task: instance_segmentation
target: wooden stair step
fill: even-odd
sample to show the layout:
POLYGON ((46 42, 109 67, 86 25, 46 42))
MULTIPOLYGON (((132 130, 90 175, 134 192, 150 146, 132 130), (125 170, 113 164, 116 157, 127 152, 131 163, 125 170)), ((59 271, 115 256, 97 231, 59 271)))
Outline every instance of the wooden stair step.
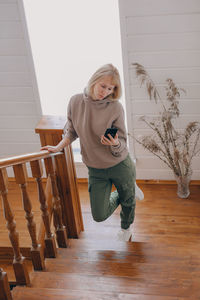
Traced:
POLYGON ((192 280, 196 279, 192 274, 195 270, 195 274, 200 274, 200 265, 193 264, 190 256, 186 257, 174 257, 165 253, 161 257, 157 255, 156 251, 149 255, 143 255, 143 253, 119 251, 100 251, 94 250, 77 252, 72 249, 59 249, 57 260, 49 259, 46 262, 46 271, 54 273, 64 274, 68 273, 76 275, 114 277, 129 278, 133 278, 134 284, 143 282, 144 287, 152 285, 162 286, 164 281, 166 286, 173 287, 174 284, 177 288, 177 289, 183 286, 188 287, 192 285, 192 280), (188 270, 191 274, 192 277, 188 278, 188 270))
MULTIPOLYGON (((93 261, 96 260, 106 261, 121 262, 126 260, 129 261, 140 262, 140 263, 148 261, 150 263, 163 263, 163 261, 166 261, 182 263, 191 262, 191 254, 184 253, 184 257, 181 256, 179 251, 176 252, 175 249, 166 248, 162 249, 152 247, 139 243, 138 247, 136 242, 132 248, 133 249, 121 249, 113 250, 107 249, 103 250, 89 249, 82 248, 84 249, 79 250, 71 248, 63 249, 58 249, 58 255, 56 261, 63 261, 72 259, 93 261)), ((47 263, 51 262, 55 262, 55 259, 46 259, 47 263)), ((198 257, 199 259, 200 255, 199 253, 198 257)))
MULTIPOLYGON (((7 247, 0 247, 0 260, 9 260, 13 259, 13 249, 10 245, 10 247, 5 246, 7 247)), ((23 256, 29 258, 31 257, 30 251, 31 247, 27 245, 27 247, 20 247, 20 251, 22 255, 23 256)), ((31 243, 30 244, 31 246, 31 243)))
POLYGON ((154 260, 150 262, 148 258, 144 259, 130 258, 119 261, 112 258, 115 254, 111 254, 107 252, 104 256, 107 256, 107 260, 98 259, 98 257, 94 258, 76 258, 60 259, 55 262, 53 260, 46 262, 46 272, 69 273, 78 274, 93 275, 124 276, 129 277, 133 276, 137 280, 146 278, 150 276, 152 281, 157 279, 157 283, 163 284, 162 283, 163 280, 170 281, 179 281, 180 276, 174 276, 173 272, 175 268, 177 273, 181 274, 181 279, 189 282, 188 277, 188 270, 192 272, 195 271, 200 273, 200 268, 198 265, 198 271, 196 266, 190 264, 188 260, 176 261, 168 259, 163 261, 159 259, 159 261, 154 260))
MULTIPOLYGON (((123 293, 111 292, 107 292, 99 291, 101 292, 86 291, 72 290, 58 289, 28 288, 20 287, 16 287, 12 293, 14 300, 52 300, 90 300, 140 300, 177 300, 181 298, 170 296, 164 296, 133 294, 123 293)), ((184 300, 187 299, 183 297, 180 299, 184 300)))
POLYGON ((118 293, 139 294, 143 294, 160 296, 164 295, 174 297, 186 297, 191 296, 192 280, 189 278, 182 278, 178 279, 174 278, 175 276, 171 273, 171 277, 164 280, 159 280, 158 276, 154 277, 141 276, 136 271, 134 277, 132 273, 131 277, 116 275, 117 276, 97 275, 75 274, 69 273, 45 272, 36 272, 31 274, 31 280, 33 288, 61 289, 70 290, 77 290, 78 294, 84 291, 100 292, 104 291, 105 293, 110 292, 118 293))
POLYGON ((165 254, 169 255, 170 252, 173 257, 174 255, 178 256, 182 254, 187 255, 196 255, 200 257, 199 249, 200 247, 200 241, 196 239, 196 243, 187 243, 187 248, 185 240, 178 242, 175 239, 174 242, 169 243, 167 239, 164 243, 154 242, 156 243, 148 242, 128 242, 126 243, 117 241, 116 239, 105 239, 107 240, 95 239, 96 240, 89 239, 85 240, 81 238, 79 239, 69 239, 69 248, 73 248, 73 249, 78 251, 83 250, 103 250, 124 251, 141 253, 141 252, 150 254, 155 255, 155 253, 160 255, 165 254))
POLYGON ((130 245, 126 245, 127 249, 107 250, 85 249, 85 246, 82 250, 74 248, 62 249, 58 249, 58 255, 56 260, 52 259, 46 259, 46 271, 53 271, 65 273, 66 272, 77 272, 77 270, 90 272, 102 274, 102 272, 105 274, 112 273, 118 269, 126 276, 130 276, 131 269, 135 270, 139 268, 141 273, 158 273, 165 269, 165 273, 174 269, 179 270, 183 274, 188 272, 188 268, 192 271, 200 271, 200 264, 193 263, 194 259, 198 260, 200 256, 196 257, 189 254, 177 252, 177 249, 162 247, 157 247, 153 245, 145 243, 134 243, 130 245))

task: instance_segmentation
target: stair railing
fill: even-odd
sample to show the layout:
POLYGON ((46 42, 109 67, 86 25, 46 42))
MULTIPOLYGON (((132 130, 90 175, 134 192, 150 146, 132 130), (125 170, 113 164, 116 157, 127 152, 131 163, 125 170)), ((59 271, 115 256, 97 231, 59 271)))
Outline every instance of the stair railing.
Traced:
MULTIPOLYGON (((68 146, 63 152, 55 153, 51 153, 44 151, 0 159, 0 193, 3 204, 3 209, 10 240, 14 254, 13 265, 17 285, 30 285, 30 279, 26 260, 23 256, 20 250, 19 237, 13 211, 9 201, 7 168, 12 167, 14 172, 16 183, 18 183, 21 189, 22 199, 28 231, 31 239, 31 244, 30 254, 34 270, 45 270, 45 264, 44 257, 56 257, 57 253, 56 247, 56 240, 58 247, 67 247, 68 243, 67 238, 78 238, 80 232, 84 230, 75 168, 71 146, 68 146), (43 221, 43 230, 40 231, 38 238, 36 232, 36 226, 32 210, 31 200, 28 193, 27 188, 28 175, 27 174, 27 163, 29 163, 31 168, 32 176, 36 180, 38 191, 38 198, 40 203, 41 217, 43 221), (44 162, 47 178, 47 182, 45 192, 42 183, 43 172, 42 159, 44 162), (52 214, 55 229, 56 239, 51 231, 51 225, 52 214)), ((43 116, 35 131, 39 133, 42 146, 49 144, 55 145, 61 140, 64 131, 65 119, 61 117, 51 116, 43 116)), ((7 289, 9 285, 6 273, 0 267, 0 300, 5 300, 12 299, 7 289)))
POLYGON ((2 197, 4 215, 7 222, 7 228, 9 232, 9 238, 14 252, 13 266, 17 284, 28 285, 30 281, 25 259, 20 252, 19 237, 14 216, 8 197, 8 184, 7 167, 13 167, 16 183, 18 183, 21 189, 22 197, 22 201, 25 213, 25 217, 27 221, 27 226, 32 244, 30 252, 34 270, 45 270, 44 255, 44 250, 38 241, 36 233, 36 226, 33 214, 31 201, 27 189, 27 184, 28 178, 26 164, 30 162, 32 175, 36 180, 38 188, 39 202, 45 229, 45 243, 47 250, 46 252, 48 257, 56 257, 56 245, 54 235, 51 231, 49 214, 46 199, 41 180, 42 174, 42 168, 41 159, 45 159, 45 164, 47 176, 50 178, 53 197, 53 214, 55 230, 57 241, 59 247, 67 247, 67 233, 66 228, 63 224, 62 219, 62 211, 56 181, 56 177, 54 165, 54 156, 63 155, 62 152, 51 154, 47 151, 42 151, 40 152, 32 153, 9 158, 1 159, 0 162, 0 193, 2 197))

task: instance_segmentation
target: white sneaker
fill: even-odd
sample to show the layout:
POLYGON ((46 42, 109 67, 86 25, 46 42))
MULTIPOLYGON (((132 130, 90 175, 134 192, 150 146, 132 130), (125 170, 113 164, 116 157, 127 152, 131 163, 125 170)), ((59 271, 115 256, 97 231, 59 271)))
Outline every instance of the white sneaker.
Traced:
POLYGON ((140 200, 140 201, 144 199, 144 194, 141 189, 137 186, 136 181, 135 183, 135 196, 136 200, 140 200))
POLYGON ((117 236, 117 240, 120 241, 128 242, 129 241, 133 241, 131 228, 130 227, 127 229, 123 229, 121 228, 118 233, 117 236))

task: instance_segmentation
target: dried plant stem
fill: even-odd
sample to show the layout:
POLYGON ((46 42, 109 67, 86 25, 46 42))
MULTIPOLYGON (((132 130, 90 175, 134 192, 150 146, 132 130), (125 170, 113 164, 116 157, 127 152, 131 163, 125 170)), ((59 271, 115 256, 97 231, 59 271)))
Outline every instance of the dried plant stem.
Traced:
MULTIPOLYGON (((171 130, 174 130, 173 126, 168 130, 168 134, 169 140, 170 140, 173 147, 174 153, 177 153, 178 149, 177 151, 177 147, 174 136, 173 135, 173 131, 171 130)), ((181 168, 178 160, 173 159, 175 160, 173 160, 171 153, 170 154, 172 161, 174 161, 175 167, 174 171, 176 175, 177 174, 181 174, 181 168)), ((169 147, 168 148, 169 150, 169 147)))
POLYGON ((177 175, 178 172, 175 164, 174 163, 173 158, 170 152, 169 148, 166 144, 165 141, 162 136, 159 130, 157 129, 159 128, 155 128, 155 130, 161 141, 164 146, 165 149, 167 154, 166 156, 171 167, 177 175))
MULTIPOLYGON (((165 158, 166 158, 169 163, 168 164, 169 167, 173 169, 176 174, 178 174, 178 172, 173 162, 173 159, 169 150, 169 148, 166 144, 165 141, 162 136, 160 132, 157 127, 154 126, 154 127, 148 122, 144 119, 144 121, 147 125, 149 127, 156 132, 167 153, 167 155, 162 149, 162 152, 165 158)), ((153 153, 157 156, 162 160, 165 162, 166 162, 165 160, 161 159, 162 158, 158 156, 160 155, 155 154, 152 150, 151 152, 153 153)), ((137 142, 139 141, 137 140, 136 140, 137 142)), ((141 141, 140 144, 142 144, 141 141)), ((149 148, 148 150, 150 151, 149 148)), ((168 140, 167 138, 166 140, 168 140)))
POLYGON ((147 71, 145 70, 144 70, 143 66, 137 63, 132 63, 132 65, 136 66, 137 71, 136 73, 137 77, 141 77, 141 87, 143 83, 146 82, 146 87, 148 92, 150 96, 150 100, 152 98, 151 94, 152 90, 154 92, 153 94, 155 102, 157 103, 157 98, 158 98, 162 105, 165 111, 166 109, 164 105, 161 97, 154 82, 151 78, 147 71))
POLYGON ((192 158, 196 155, 197 155, 198 152, 200 152, 200 148, 196 153, 195 151, 196 147, 197 147, 200 136, 200 131, 199 129, 195 140, 195 141, 193 149, 189 159, 189 166, 191 164, 192 158))
MULTIPOLYGON (((167 167, 170 167, 171 169, 171 167, 168 162, 156 153, 152 151, 152 150, 147 148, 148 150, 149 151, 155 155, 156 156, 162 161, 166 164, 169 166, 167 167)), ((130 136, 137 141, 137 142, 143 146, 144 146, 142 142, 138 140, 133 136, 129 133, 127 134, 130 136)), ((163 151, 162 153, 165 155, 165 154, 163 151)))
POLYGON ((200 149, 198 149, 195 153, 194 151, 194 156, 198 154, 199 152, 200 154, 200 149))

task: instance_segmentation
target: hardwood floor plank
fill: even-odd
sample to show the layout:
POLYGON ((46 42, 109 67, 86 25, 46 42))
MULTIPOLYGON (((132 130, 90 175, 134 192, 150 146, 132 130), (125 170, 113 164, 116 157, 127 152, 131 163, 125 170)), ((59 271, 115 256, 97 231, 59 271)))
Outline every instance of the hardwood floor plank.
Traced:
POLYGON ((33 273, 32 279, 32 283, 33 287, 47 288, 70 289, 78 289, 80 294, 82 290, 87 291, 99 292, 103 290, 105 292, 115 291, 117 293, 140 294, 155 295, 160 296, 187 297, 191 295, 191 288, 192 286, 191 279, 183 280, 179 280, 176 278, 172 277, 161 282, 158 276, 156 279, 151 277, 143 279, 144 278, 127 277, 119 276, 105 276, 85 275, 68 274, 64 274, 48 272, 41 273, 33 273))
POLYGON ((109 253, 107 253, 107 260, 103 260, 99 259, 95 260, 85 259, 74 259, 58 261, 58 259, 55 265, 54 263, 49 263, 46 269, 46 271, 50 272, 80 274, 100 276, 114 276, 131 277, 138 280, 141 279, 149 283, 150 280, 144 280, 150 276, 154 281, 161 285, 163 281, 174 281, 178 282, 187 281, 191 283, 194 278, 191 276, 188 280, 188 273, 192 274, 192 272, 199 276, 200 274, 200 267, 189 264, 188 260, 176 262, 169 259, 157 261, 149 262, 148 258, 146 258, 146 261, 140 262, 142 261, 133 258, 122 261, 109 261, 109 253))
MULTIPOLYGON (((99 292, 87 291, 82 291, 76 290, 69 289, 71 290, 59 289, 48 289, 26 288, 28 289, 22 288, 16 288, 13 294, 19 298, 17 299, 24 300, 51 300, 49 299, 58 300, 113 300, 180 300, 180 298, 178 297, 149 295, 121 293, 113 292, 105 292, 101 291, 99 292)), ((188 299, 189 298, 181 297, 182 300, 188 299)))

